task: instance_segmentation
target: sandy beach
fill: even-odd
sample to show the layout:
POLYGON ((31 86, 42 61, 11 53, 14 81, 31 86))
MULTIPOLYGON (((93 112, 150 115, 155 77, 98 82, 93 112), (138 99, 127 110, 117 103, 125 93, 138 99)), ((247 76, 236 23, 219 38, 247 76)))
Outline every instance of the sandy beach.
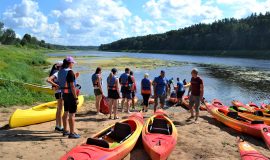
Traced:
MULTIPOLYGON (((79 132, 83 137, 79 139, 69 139, 65 137, 62 137, 62 134, 54 132, 55 121, 30 126, 8 129, 2 128, 8 123, 9 117, 14 110, 19 107, 12 107, 7 109, 1 108, 0 125, 2 127, 0 131, 0 159, 12 160, 17 159, 21 159, 54 160, 58 159, 72 148, 86 140, 87 138, 108 125, 117 122, 117 120, 108 120, 108 116, 104 115, 95 115, 95 108, 92 102, 87 101, 83 106, 81 111, 77 114, 76 121, 76 126, 79 132)), ((186 119, 190 116, 188 112, 180 107, 172 107, 166 110, 168 116, 172 119, 178 130, 178 138, 177 145, 168 160, 195 160, 199 159, 212 160, 231 160, 240 158, 236 142, 236 136, 241 135, 241 134, 214 120, 206 111, 202 111, 200 117, 200 123, 196 124, 192 122, 186 122, 186 119)), ((146 160, 150 159, 144 150, 140 141, 139 141, 133 150, 124 160, 146 160)), ((259 151, 270 157, 270 153, 263 141, 263 140, 254 138, 250 136, 244 135, 248 142, 259 151)), ((145 120, 150 117, 153 111, 149 109, 148 113, 144 114, 145 120)), ((124 119, 128 116, 126 113, 119 113, 120 118, 124 119)), ((27 106, 19 108, 28 108, 27 106)))

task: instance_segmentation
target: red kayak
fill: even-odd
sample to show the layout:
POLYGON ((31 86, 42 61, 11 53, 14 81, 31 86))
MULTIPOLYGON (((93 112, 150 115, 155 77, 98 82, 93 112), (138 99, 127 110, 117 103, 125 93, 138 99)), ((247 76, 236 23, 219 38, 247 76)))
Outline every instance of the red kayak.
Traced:
POLYGON ((112 125, 98 133, 92 137, 87 139, 87 141, 80 145, 74 148, 62 157, 61 156, 61 160, 116 160, 120 160, 124 158, 134 147, 141 133, 143 126, 143 117, 141 113, 136 113, 132 115, 127 119, 120 121, 113 125, 112 125))
POLYGON ((220 108, 213 105, 209 103, 206 103, 206 106, 208 111, 214 118, 227 126, 236 130, 240 132, 244 133, 260 138, 264 139, 265 142, 269 149, 270 149, 270 126, 266 125, 263 121, 256 120, 252 121, 239 116, 238 113, 238 112, 229 111, 225 106, 220 108))
POLYGON ((239 152, 240 152, 241 160, 269 160, 270 158, 267 157, 262 154, 256 150, 246 142, 242 140, 239 138, 237 141, 239 152))
POLYGON ((153 160, 166 160, 175 147, 175 146, 177 142, 177 130, 173 123, 165 114, 163 110, 157 110, 154 115, 148 119, 142 131, 142 138, 144 147, 146 151, 153 160))
POLYGON ((255 113, 253 112, 259 111, 263 112, 263 116, 265 116, 270 117, 270 114, 268 110, 266 109, 261 109, 247 105, 246 105, 239 101, 235 100, 232 101, 233 106, 240 108, 241 107, 245 108, 248 112, 255 113))

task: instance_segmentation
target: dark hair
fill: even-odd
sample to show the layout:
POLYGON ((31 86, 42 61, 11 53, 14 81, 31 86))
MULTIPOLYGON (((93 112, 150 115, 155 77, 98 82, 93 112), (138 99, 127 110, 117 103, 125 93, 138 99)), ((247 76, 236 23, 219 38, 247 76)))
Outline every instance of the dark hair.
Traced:
POLYGON ((114 74, 118 71, 116 70, 118 69, 114 68, 110 71, 114 74))
POLYGON ((129 68, 125 68, 125 72, 129 72, 131 70, 129 68))
POLYGON ((181 78, 177 77, 177 81, 181 80, 179 79, 181 78))
POLYGON ((130 71, 130 75, 132 76, 133 75, 133 71, 130 71))
POLYGON ((63 61, 62 68, 68 68, 71 63, 72 62, 68 62, 67 59, 64 59, 63 61))
POLYGON ((54 64, 51 69, 49 76, 52 76, 58 69, 56 67, 57 64, 54 64))
POLYGON ((96 74, 97 74, 101 71, 101 67, 97 67, 95 73, 96 74))

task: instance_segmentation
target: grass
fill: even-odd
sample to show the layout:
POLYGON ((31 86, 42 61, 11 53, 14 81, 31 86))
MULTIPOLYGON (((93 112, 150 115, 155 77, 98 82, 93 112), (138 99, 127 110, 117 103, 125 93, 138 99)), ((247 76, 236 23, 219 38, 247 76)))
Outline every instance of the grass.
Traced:
MULTIPOLYGON (((48 67, 49 63, 46 60, 46 55, 42 53, 54 51, 46 49, 38 48, 40 49, 26 48, 18 47, 10 45, 0 45, 0 78, 8 79, 23 82, 29 83, 44 84, 43 78, 47 76, 47 73, 43 70, 48 67)), ((26 89, 21 86, 16 86, 10 83, 5 83, 0 86, 0 107, 6 107, 14 105, 29 105, 35 102, 43 102, 52 100, 53 96, 40 93, 33 92, 26 89)))

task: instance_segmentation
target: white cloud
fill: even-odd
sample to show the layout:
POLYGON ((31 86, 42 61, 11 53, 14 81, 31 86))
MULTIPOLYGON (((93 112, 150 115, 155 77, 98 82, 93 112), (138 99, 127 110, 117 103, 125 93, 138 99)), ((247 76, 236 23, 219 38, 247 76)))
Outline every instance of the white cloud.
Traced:
POLYGON ((232 9, 234 13, 233 12, 233 17, 238 18, 243 18, 250 15, 252 13, 264 13, 268 11, 270 11, 270 0, 263 1, 255 0, 217 0, 217 4, 221 4, 225 5, 231 9, 232 9))
POLYGON ((149 1, 145 3, 144 8, 152 17, 156 19, 160 19, 164 20, 171 21, 174 23, 176 28, 187 26, 195 23, 202 22, 211 22, 215 20, 220 19, 224 16, 223 15, 222 11, 218 7, 213 5, 213 1, 203 3, 203 1, 201 0, 149 0, 149 1))
POLYGON ((39 9, 38 3, 34 1, 30 0, 22 0, 20 4, 16 4, 12 7, 6 10, 3 14, 3 20, 5 24, 9 27, 16 29, 16 28, 25 29, 29 30, 31 35, 32 34, 40 38, 48 39, 52 38, 56 38, 61 35, 60 34, 60 28, 58 23, 48 23, 48 19, 39 9))

